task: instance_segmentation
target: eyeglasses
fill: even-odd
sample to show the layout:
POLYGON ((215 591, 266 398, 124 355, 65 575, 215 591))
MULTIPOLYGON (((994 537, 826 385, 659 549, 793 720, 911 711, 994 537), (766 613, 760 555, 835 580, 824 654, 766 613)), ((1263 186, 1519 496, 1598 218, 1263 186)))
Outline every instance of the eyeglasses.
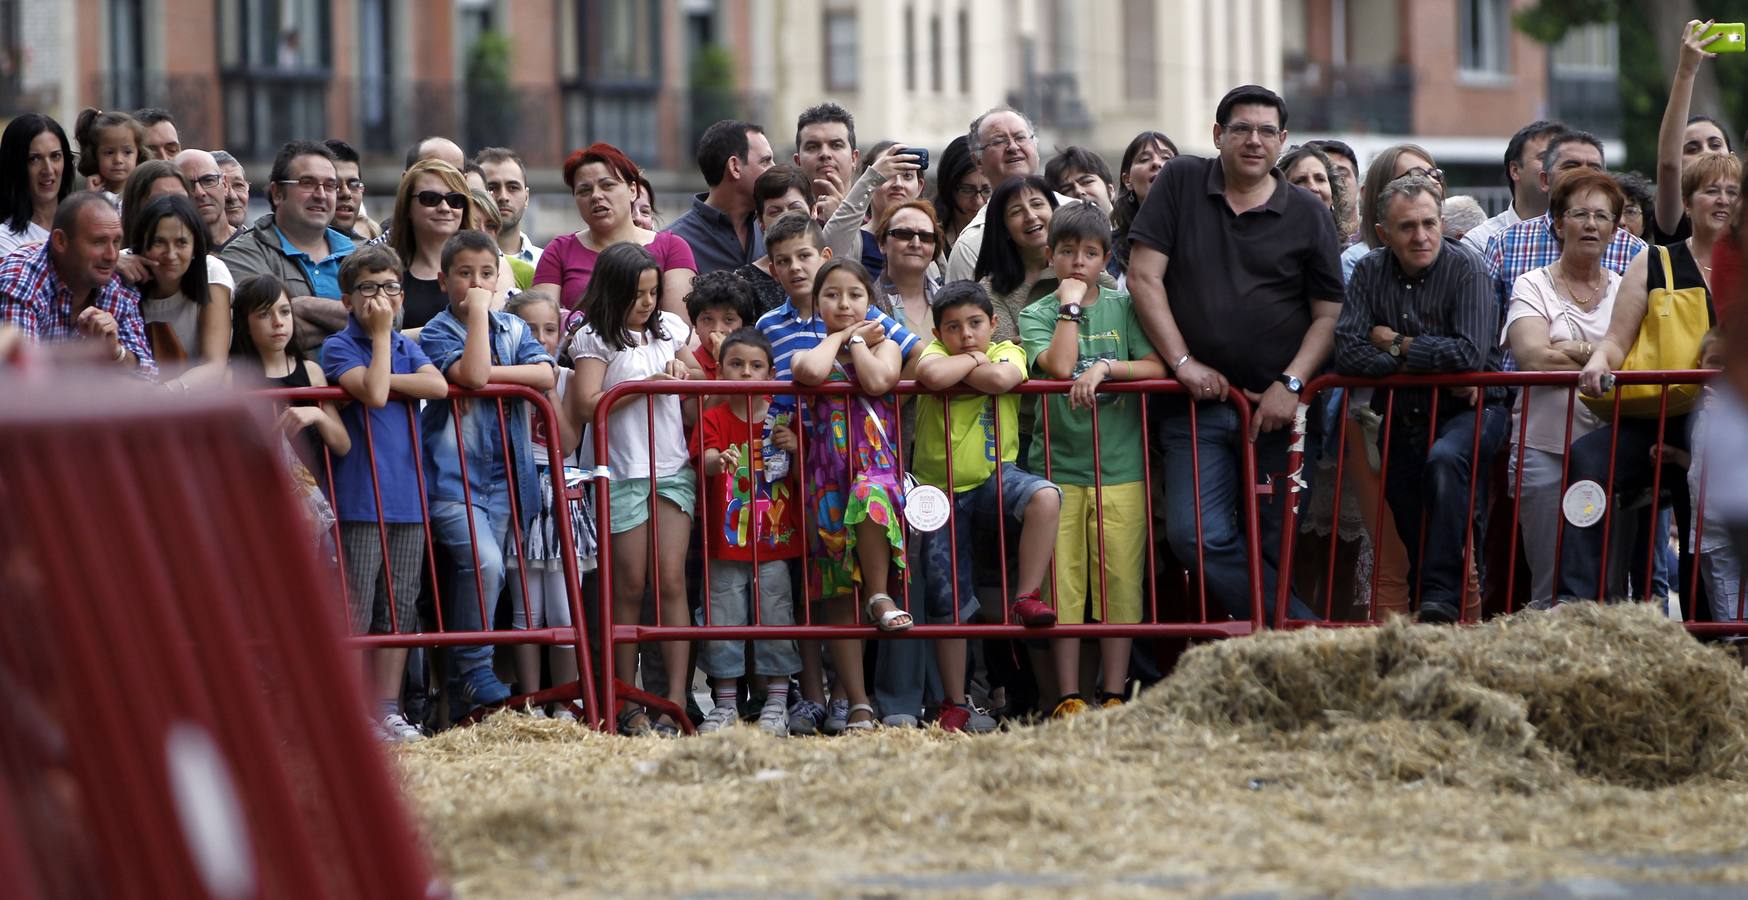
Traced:
POLYGON ((1023 147, 1031 143, 1035 137, 1035 133, 1016 133, 1009 135, 999 135, 983 143, 979 150, 994 150, 1004 153, 1010 144, 1023 147))
POLYGON ((924 244, 932 245, 936 243, 937 239, 936 233, 932 231, 922 231, 901 227, 894 227, 887 230, 885 234, 887 238, 894 239, 903 242, 919 241, 924 244))
POLYGON ((353 292, 365 298, 373 298, 379 293, 391 297, 402 295, 403 285, 398 281, 389 281, 387 282, 360 282, 354 286, 353 292))
POLYGON ((1443 185, 1443 178, 1444 174, 1440 168, 1430 168, 1416 166, 1404 172, 1404 177, 1412 175, 1426 177, 1443 185))
POLYGON ((978 197, 987 200, 992 196, 993 190, 989 185, 979 186, 968 184, 956 185, 956 195, 967 198, 978 197))
POLYGON ((281 180, 276 183, 287 186, 294 186, 306 192, 314 193, 320 190, 330 194, 337 193, 339 186, 339 182, 333 179, 319 179, 313 176, 304 176, 294 180, 281 180))
POLYGON ((1622 218, 1633 217, 1640 217, 1644 214, 1641 207, 1637 205, 1628 205, 1623 209, 1622 218))
POLYGON ((204 191, 211 191, 221 186, 224 182, 224 176, 218 173, 209 173, 209 174, 197 177, 193 179, 194 184, 200 189, 204 191))
POLYGON ((365 185, 362 179, 354 178, 344 180, 341 184, 349 191, 353 193, 363 193, 365 185))
POLYGON ((1563 212, 1563 217, 1568 221, 1580 224, 1588 223, 1593 221, 1600 225, 1610 225, 1616 221, 1616 216, 1612 213, 1601 210, 1570 209, 1563 212))
POLYGON ((1259 126, 1244 122, 1235 122, 1223 125, 1223 130, 1228 134, 1241 140, 1247 140, 1253 133, 1264 140, 1274 140, 1279 139, 1283 132, 1279 127, 1272 125, 1263 125, 1259 126))
POLYGON ((446 204, 453 210, 463 210, 469 201, 465 194, 457 192, 440 192, 427 190, 418 192, 414 197, 421 206, 428 208, 434 208, 441 204, 446 204))

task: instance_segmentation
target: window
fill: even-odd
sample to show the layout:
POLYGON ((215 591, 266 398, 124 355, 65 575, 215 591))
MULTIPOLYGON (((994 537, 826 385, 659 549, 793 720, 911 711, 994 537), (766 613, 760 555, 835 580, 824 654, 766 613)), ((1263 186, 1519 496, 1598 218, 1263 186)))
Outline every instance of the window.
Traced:
POLYGON ((218 4, 218 47, 224 114, 224 146, 238 156, 271 155, 285 141, 329 133, 326 103, 331 61, 331 12, 329 0, 226 0, 218 4))
POLYGON ((141 0, 109 0, 108 60, 107 106, 131 109, 144 105, 144 86, 141 82, 146 66, 143 42, 145 23, 141 0))
POLYGON ((565 33, 574 37, 574 55, 564 55, 564 146, 576 147, 599 141, 611 143, 639 163, 657 165, 662 158, 658 138, 657 103, 661 88, 660 67, 661 4, 656 0, 577 0, 568 6, 565 33))
POLYGON ((1508 47, 1511 34, 1509 0, 1459 0, 1460 69, 1465 72, 1504 75, 1509 73, 1508 47))
POLYGON ((905 85, 907 91, 914 93, 917 89, 917 61, 915 31, 915 7, 905 6, 902 22, 904 55, 905 85))
POLYGON ((963 94, 970 94, 970 28, 968 11, 962 8, 958 11, 956 27, 958 48, 957 52, 959 92, 963 94))
POLYGON ((828 91, 853 91, 858 89, 859 83, 858 28, 854 12, 844 11, 826 12, 824 19, 826 52, 825 57, 825 86, 828 91))
POLYGON ((580 45, 586 48, 586 74, 592 79, 607 81, 659 81, 657 44, 655 38, 659 12, 653 0, 595 0, 584 3, 584 13, 577 18, 582 32, 580 45))
POLYGON ((939 14, 930 17, 929 32, 930 76, 931 90, 937 94, 943 92, 943 46, 942 23, 939 14))
POLYGON ((391 15, 391 0, 360 0, 358 16, 358 74, 362 145, 370 150, 387 151, 396 149, 392 112, 394 108, 391 15))
POLYGON ((1123 42, 1123 78, 1125 98, 1131 100, 1156 100, 1158 80, 1155 29, 1155 4, 1149 0, 1124 0, 1122 12, 1123 42))

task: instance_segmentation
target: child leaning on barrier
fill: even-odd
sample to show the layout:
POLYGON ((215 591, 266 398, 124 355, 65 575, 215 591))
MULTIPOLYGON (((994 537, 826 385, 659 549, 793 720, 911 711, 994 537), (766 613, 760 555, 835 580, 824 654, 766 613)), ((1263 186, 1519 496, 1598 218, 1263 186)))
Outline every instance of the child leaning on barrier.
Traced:
MULTIPOLYGON (((681 402, 678 396, 632 394, 619 399, 608 412, 608 468, 611 474, 610 511, 613 619, 620 623, 639 622, 646 588, 654 577, 662 624, 680 626, 689 622, 685 567, 696 489, 687 451, 681 402), (662 548, 661 558, 652 558, 654 546, 662 548)), ((660 309, 662 288, 658 263, 646 248, 624 241, 602 250, 581 304, 588 323, 571 342, 577 373, 569 401, 580 421, 592 422, 604 393, 622 382, 677 380, 699 377, 700 373, 683 358, 692 330, 682 317, 660 309)), ((686 704, 690 648, 685 642, 669 641, 660 646, 667 677, 667 698, 682 709, 686 704)), ((626 702, 617 714, 620 732, 677 734, 678 724, 663 717, 653 724, 643 707, 626 702)), ((615 677, 629 685, 636 676, 637 645, 621 644, 614 646, 615 677)))
MULTIPOLYGON (((531 405, 523 401, 462 398, 426 403, 421 425, 433 534, 449 551, 450 612, 445 624, 457 631, 490 630, 503 586, 509 583, 514 603, 522 603, 518 556, 526 529, 540 502, 530 438, 531 405)), ((554 362, 523 318, 491 309, 499 276, 499 253, 493 237, 472 229, 456 232, 442 246, 438 282, 450 302, 420 330, 420 344, 435 366, 455 385, 474 391, 493 384, 522 385, 544 393, 555 386, 554 362)), ((450 654, 449 693, 451 713, 459 719, 478 707, 498 704, 510 696, 492 668, 494 648, 488 644, 454 647, 450 654)))
MULTIPOLYGON (((1035 370, 1050 378, 1074 381, 1069 396, 1049 396, 1030 447, 1029 470, 1046 475, 1063 490, 1061 520, 1055 550, 1055 577, 1051 591, 1061 623, 1079 623, 1089 619, 1089 604, 1106 625, 1140 622, 1148 528, 1140 395, 1097 395, 1101 382, 1163 378, 1164 366, 1139 323, 1127 292, 1097 286, 1111 251, 1108 220, 1096 206, 1078 203, 1062 206, 1052 219, 1048 238, 1050 262, 1061 282, 1057 289, 1020 313, 1020 338, 1035 370), (1102 592, 1104 604, 1090 604, 1088 596, 1102 592), (1100 444, 1095 454, 1094 409, 1100 444)), ((1053 712, 1058 718, 1084 711, 1088 706, 1078 692, 1079 638, 1059 636, 1051 644, 1061 699, 1053 712)), ((1128 671, 1131 638, 1101 637, 1101 707, 1121 704, 1128 671)))
MULTIPOLYGON (((1062 493, 1053 483, 1017 467, 1019 395, 1008 393, 1026 379, 1026 353, 1012 341, 992 342, 996 313, 985 289, 975 282, 956 282, 939 290, 932 303, 935 339, 922 353, 915 375, 920 386, 934 392, 964 385, 981 393, 947 400, 929 394, 918 398, 912 473, 916 480, 948 491, 955 505, 951 523, 923 537, 926 557, 926 612, 931 623, 966 622, 976 611, 973 538, 978 531, 993 531, 999 516, 1008 516, 1021 530, 1013 617, 1029 627, 1053 626, 1057 613, 1039 597, 1057 537, 1062 493)), ((966 640, 944 639, 934 642, 945 702, 938 721, 942 730, 962 731, 971 720, 965 692, 966 640)))
MULTIPOLYGON (((418 632, 417 602, 424 560, 424 503, 419 484, 420 448, 409 402, 389 397, 391 393, 430 401, 447 395, 447 382, 418 345, 394 329, 403 303, 399 256, 389 247, 371 245, 345 258, 337 277, 348 316, 346 327, 323 342, 323 372, 353 398, 340 413, 354 451, 334 459, 334 505, 339 519, 352 633, 418 632)), ((423 735, 403 717, 398 699, 408 650, 386 647, 365 651, 369 683, 379 706, 374 717, 380 737, 393 741, 417 740, 423 735)))
MULTIPOLYGON (((725 395, 701 416, 699 451, 706 478, 704 503, 711 626, 737 626, 749 624, 749 609, 756 601, 760 626, 794 625, 793 600, 788 561, 801 556, 801 502, 790 467, 770 465, 779 454, 793 454, 798 448, 797 435, 785 424, 767 418, 772 405, 770 396, 725 395)), ((774 736, 787 736, 789 678, 802 669, 794 640, 755 640, 752 671, 766 691, 758 727, 774 736)), ((698 730, 714 731, 738 722, 739 679, 748 673, 744 640, 704 641, 698 663, 710 679, 715 704, 698 730)), ((772 348, 756 329, 743 328, 713 344, 722 381, 770 381, 772 348)))
MULTIPOLYGON (((558 366, 556 388, 546 393, 556 415, 559 434, 551 436, 542 417, 535 416, 531 424, 531 445, 541 500, 528 530, 526 553, 528 574, 526 603, 514 604, 511 628, 519 630, 571 626, 572 620, 565 583, 554 488, 582 483, 585 474, 573 458, 585 430, 565 401, 575 371, 558 366), (555 486, 548 449, 554 439, 566 460, 560 484, 555 486)), ((522 291, 509 299, 504 310, 526 322, 543 349, 556 358, 561 337, 562 311, 555 297, 543 291, 522 291)), ((594 518, 587 490, 567 506, 579 573, 595 569, 597 546, 594 518)), ((540 663, 537 645, 518 645, 515 652, 519 688, 525 693, 540 689, 540 663)), ((552 682, 557 686, 578 679, 576 656, 571 646, 553 645, 549 652, 552 682)), ((557 718, 575 719, 575 711, 570 704, 557 707, 557 718)))

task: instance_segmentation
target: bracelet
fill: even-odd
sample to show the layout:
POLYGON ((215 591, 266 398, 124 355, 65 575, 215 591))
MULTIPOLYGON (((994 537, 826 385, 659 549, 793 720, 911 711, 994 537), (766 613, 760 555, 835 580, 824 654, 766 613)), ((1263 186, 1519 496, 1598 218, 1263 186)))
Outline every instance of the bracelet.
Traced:
POLYGON ((1114 377, 1114 366, 1110 358, 1101 358, 1098 362, 1103 362, 1106 366, 1107 371, 1105 378, 1110 378, 1114 377))
POLYGON ((1183 365, 1191 359, 1191 353, 1185 353, 1184 355, 1171 365, 1171 369, 1174 374, 1183 365))
POLYGON ((118 342, 117 351, 112 361, 118 363, 124 360, 128 352, 125 347, 118 342))

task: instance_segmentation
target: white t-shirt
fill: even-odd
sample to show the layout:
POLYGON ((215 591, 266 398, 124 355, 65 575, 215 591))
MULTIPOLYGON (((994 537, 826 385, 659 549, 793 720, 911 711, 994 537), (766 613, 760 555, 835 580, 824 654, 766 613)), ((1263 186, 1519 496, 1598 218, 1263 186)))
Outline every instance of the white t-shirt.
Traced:
MULTIPOLYGON (((689 457, 679 397, 669 395, 654 397, 653 443, 647 406, 652 400, 643 398, 609 414, 609 466, 614 480, 649 478, 652 445, 655 459, 655 473, 658 478, 674 475, 686 467, 689 457)), ((612 350, 592 328, 586 326, 573 338, 572 355, 575 359, 598 359, 608 364, 602 388, 607 390, 622 382, 641 380, 664 370, 688 346, 692 329, 684 319, 670 312, 659 311, 666 339, 652 341, 647 331, 637 337, 642 343, 625 350, 612 350)))
MULTIPOLYGON (((164 298, 149 298, 142 296, 139 307, 142 320, 146 323, 164 322, 169 324, 190 359, 199 362, 205 361, 201 357, 199 318, 202 305, 179 292, 164 298)), ((209 285, 219 285, 234 291, 235 283, 227 265, 214 254, 209 254, 206 259, 207 279, 209 285)))
POLYGON ((7 256, 26 245, 39 244, 48 240, 50 236, 49 230, 33 222, 27 222, 23 231, 14 231, 10 226, 0 225, 0 257, 7 256))
MULTIPOLYGON (((1541 267, 1519 276, 1514 283, 1501 340, 1508 345, 1510 328, 1519 319, 1538 317, 1548 322, 1550 343, 1572 340, 1598 342, 1605 336, 1621 281, 1620 275, 1604 267, 1605 285, 1599 302, 1587 312, 1558 295, 1549 267, 1541 267)), ((1520 393, 1513 419, 1514 439, 1533 449, 1563 456, 1566 446, 1566 427, 1569 390, 1563 387, 1527 388, 1520 393), (1522 420, 1522 409, 1526 401, 1529 405, 1527 430, 1522 420), (1518 433, 1526 430, 1528 437, 1518 433)), ((1575 440, 1600 426, 1600 422, 1581 401, 1573 404, 1571 439, 1575 440)))

